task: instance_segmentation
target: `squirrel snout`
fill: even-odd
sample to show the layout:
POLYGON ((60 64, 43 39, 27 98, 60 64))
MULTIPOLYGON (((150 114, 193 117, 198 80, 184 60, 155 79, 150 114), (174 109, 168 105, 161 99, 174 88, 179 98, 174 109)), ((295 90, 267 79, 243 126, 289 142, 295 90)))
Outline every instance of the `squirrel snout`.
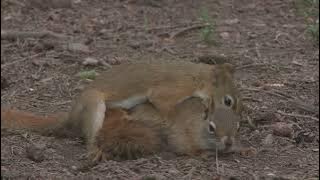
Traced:
POLYGON ((225 147, 223 148, 226 150, 230 149, 233 145, 234 143, 234 139, 231 137, 225 136, 221 138, 221 140, 225 147))

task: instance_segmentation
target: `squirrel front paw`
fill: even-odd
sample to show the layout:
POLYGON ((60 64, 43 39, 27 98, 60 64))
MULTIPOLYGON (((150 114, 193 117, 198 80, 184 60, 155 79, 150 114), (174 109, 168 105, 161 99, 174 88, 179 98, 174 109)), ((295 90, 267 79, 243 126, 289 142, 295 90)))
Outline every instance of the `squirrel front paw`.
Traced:
POLYGON ((89 151, 87 155, 87 157, 90 161, 95 163, 101 161, 105 161, 109 159, 108 157, 107 159, 107 155, 103 152, 103 150, 97 147, 97 148, 94 149, 89 151))
POLYGON ((258 154, 256 153, 258 153, 256 148, 250 147, 245 147, 247 148, 242 148, 239 150, 239 154, 244 157, 252 157, 256 155, 258 154))

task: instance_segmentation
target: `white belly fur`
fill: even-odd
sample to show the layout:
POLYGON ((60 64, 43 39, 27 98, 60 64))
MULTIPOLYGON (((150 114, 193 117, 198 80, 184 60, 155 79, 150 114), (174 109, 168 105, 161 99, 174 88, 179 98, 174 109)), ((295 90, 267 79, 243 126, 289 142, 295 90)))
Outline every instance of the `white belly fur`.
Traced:
POLYGON ((128 97, 130 98, 119 101, 115 102, 107 103, 107 106, 111 108, 119 108, 130 109, 134 107, 139 104, 145 103, 148 99, 147 96, 143 95, 135 95, 137 96, 128 97))

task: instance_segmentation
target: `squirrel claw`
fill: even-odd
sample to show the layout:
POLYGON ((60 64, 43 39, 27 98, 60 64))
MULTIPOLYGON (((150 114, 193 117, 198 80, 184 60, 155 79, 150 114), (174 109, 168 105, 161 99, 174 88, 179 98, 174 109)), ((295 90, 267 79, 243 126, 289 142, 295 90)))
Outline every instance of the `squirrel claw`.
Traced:
POLYGON ((252 147, 248 147, 250 148, 244 148, 239 151, 240 155, 246 157, 251 157, 256 155, 257 153, 257 149, 252 147))
POLYGON ((86 158, 90 160, 92 162, 106 161, 108 159, 105 153, 100 148, 96 147, 93 150, 89 151, 89 152, 86 156, 86 158))

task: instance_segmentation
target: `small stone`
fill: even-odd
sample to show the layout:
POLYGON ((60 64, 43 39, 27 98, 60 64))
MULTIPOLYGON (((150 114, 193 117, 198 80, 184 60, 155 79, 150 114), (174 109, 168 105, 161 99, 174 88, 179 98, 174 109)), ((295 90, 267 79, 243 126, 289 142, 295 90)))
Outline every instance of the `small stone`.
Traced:
POLYGON ((201 44, 197 44, 196 47, 200 49, 205 48, 209 47, 207 46, 209 45, 201 44))
POLYGON ((239 23, 239 19, 235 18, 236 19, 230 19, 225 21, 226 24, 230 25, 239 23))
POLYGON ((98 34, 99 36, 107 34, 108 30, 104 28, 102 29, 98 32, 98 34))
POLYGON ((305 142, 308 143, 312 143, 314 141, 315 137, 316 137, 314 133, 310 132, 299 132, 294 139, 295 139, 296 143, 299 143, 297 144, 305 142))
POLYGON ((168 173, 173 174, 178 174, 179 172, 179 171, 175 169, 172 169, 168 170, 168 173))
POLYGON ((259 81, 256 81, 251 84, 256 87, 260 87, 263 86, 263 83, 259 81))
POLYGON ((89 47, 81 43, 70 43, 67 45, 67 49, 71 51, 77 52, 88 53, 90 52, 89 47))
POLYGON ((256 135, 260 134, 260 131, 256 129, 257 130, 255 130, 252 132, 256 135))
POLYGON ((248 32, 247 35, 249 39, 253 39, 257 38, 258 35, 252 32, 248 32))
POLYGON ((33 80, 39 80, 40 79, 40 75, 36 74, 32 74, 31 77, 33 80))
POLYGON ((266 146, 269 146, 273 144, 274 139, 272 134, 268 134, 264 140, 263 140, 262 144, 266 146))
POLYGON ((279 122, 277 123, 272 126, 273 132, 273 134, 278 136, 287 137, 291 138, 293 134, 293 129, 291 124, 283 123, 284 122, 279 122))
POLYGON ((141 47, 141 43, 137 42, 138 41, 134 41, 129 43, 129 47, 131 47, 133 49, 139 49, 141 47))
POLYGON ((273 173, 268 173, 267 176, 274 176, 272 177, 277 176, 273 173))
POLYGON ((29 159, 35 162, 41 162, 45 159, 44 152, 44 148, 41 148, 34 145, 29 145, 31 146, 27 146, 26 150, 27 156, 29 159))
POLYGON ((98 65, 99 61, 99 60, 96 59, 91 57, 87 57, 87 59, 86 57, 82 63, 84 65, 89 65, 94 66, 98 65))
POLYGON ((230 38, 230 34, 227 32, 224 32, 220 33, 221 38, 225 40, 229 39, 230 38))

